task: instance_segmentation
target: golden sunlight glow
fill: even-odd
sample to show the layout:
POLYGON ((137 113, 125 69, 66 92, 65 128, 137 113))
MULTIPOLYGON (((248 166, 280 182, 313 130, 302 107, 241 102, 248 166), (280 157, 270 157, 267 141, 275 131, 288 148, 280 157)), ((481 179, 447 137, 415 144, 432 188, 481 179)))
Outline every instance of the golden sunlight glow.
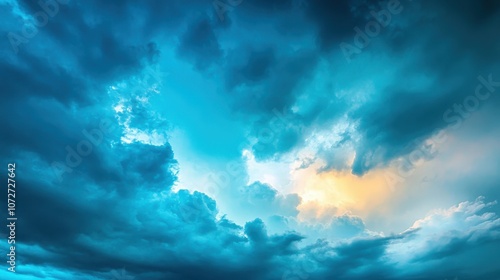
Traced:
POLYGON ((388 170, 373 170, 361 177, 354 175, 347 171, 343 172, 335 171, 320 173, 316 172, 318 166, 313 165, 305 169, 292 171, 292 179, 295 188, 291 191, 298 193, 303 199, 302 203, 299 207, 300 212, 299 219, 327 219, 327 216, 335 216, 345 214, 352 214, 365 216, 375 209, 382 210, 384 202, 391 197, 394 189, 386 179, 385 174, 388 170))
POLYGON ((398 181, 398 172, 392 168, 373 169, 363 176, 358 176, 351 174, 350 170, 342 171, 332 171, 317 173, 323 163, 317 161, 306 168, 297 168, 301 165, 291 160, 278 162, 272 161, 257 162, 250 150, 245 150, 243 154, 245 158, 249 175, 249 182, 260 181, 271 185, 283 194, 296 193, 303 199, 298 207, 299 213, 298 218, 303 221, 327 221, 333 217, 345 214, 357 215, 363 218, 375 213, 390 213, 390 200, 395 199, 401 189, 394 184, 403 184, 404 178, 398 181))

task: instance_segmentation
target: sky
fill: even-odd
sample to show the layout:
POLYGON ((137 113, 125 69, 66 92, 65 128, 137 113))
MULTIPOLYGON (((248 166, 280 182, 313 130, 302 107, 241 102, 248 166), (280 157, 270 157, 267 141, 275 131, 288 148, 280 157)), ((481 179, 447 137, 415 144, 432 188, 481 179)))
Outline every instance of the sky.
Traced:
MULTIPOLYGON (((498 261, 500 249, 500 127, 500 39, 500 2, 491 0, 473 1, 360 0, 346 1, 306 0, 195 0, 142 1, 0 0, 0 49, 1 97, 0 155, 4 188, 15 178, 15 232, 3 225, 0 246, 4 259, 0 280, 85 280, 236 279, 240 280, 401 279, 457 280, 469 279, 500 280, 498 261), (15 264, 8 255, 15 248, 15 264)), ((0 198, 1 218, 9 226, 9 202, 8 197, 0 198)))

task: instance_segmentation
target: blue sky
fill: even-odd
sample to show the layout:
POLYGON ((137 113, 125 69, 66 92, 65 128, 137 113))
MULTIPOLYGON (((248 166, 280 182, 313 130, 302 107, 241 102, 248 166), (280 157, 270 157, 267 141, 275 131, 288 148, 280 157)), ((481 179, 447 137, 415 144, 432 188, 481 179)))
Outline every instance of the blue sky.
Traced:
MULTIPOLYGON (((2 85, 0 155, 2 166, 15 162, 17 183, 16 274, 2 268, 0 279, 287 279, 499 279, 498 254, 500 247, 499 136, 500 78, 498 28, 500 21, 500 5, 493 1, 401 1, 243 0, 139 1, 1 0, 0 7, 2 38, 0 42, 2 85)), ((8 253, 6 230, 0 248, 8 253)), ((1 199, 0 206, 7 210, 7 199, 1 199)))

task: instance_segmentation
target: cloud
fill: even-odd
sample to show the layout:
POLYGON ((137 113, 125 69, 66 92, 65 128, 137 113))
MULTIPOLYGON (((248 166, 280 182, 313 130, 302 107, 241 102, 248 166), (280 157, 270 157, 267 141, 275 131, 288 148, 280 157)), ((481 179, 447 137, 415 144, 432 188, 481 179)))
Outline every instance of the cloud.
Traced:
POLYGON ((289 217, 295 217, 299 212, 297 208, 301 202, 301 198, 296 194, 284 194, 280 193, 270 185, 257 181, 248 185, 235 188, 231 185, 226 188, 220 190, 219 198, 225 205, 225 209, 232 209, 228 216, 241 223, 242 222, 259 218, 265 220, 274 215, 289 217))
POLYGON ((438 210, 419 220, 406 231, 398 235, 361 237, 339 243, 335 245, 323 240, 319 240, 315 243, 305 247, 296 256, 285 275, 290 279, 298 278, 321 279, 328 277, 332 279, 364 279, 368 277, 376 279, 396 279, 420 277, 424 279, 463 277, 495 279, 499 272, 490 261, 485 265, 479 256, 490 255, 499 245, 499 220, 496 214, 484 211, 494 203, 485 203, 483 198, 479 198, 475 201, 466 201, 448 209, 438 210))
POLYGON ((471 202, 467 201, 445 210, 438 210, 423 219, 416 221, 410 230, 419 229, 415 238, 415 243, 420 244, 423 253, 419 254, 417 253, 415 258, 420 261, 426 261, 443 258, 448 256, 462 252, 469 248, 483 244, 497 241, 499 237, 500 220, 494 212, 486 212, 487 209, 496 204, 496 202, 485 203, 483 197, 479 197, 476 201, 471 202), (440 238, 440 245, 433 244, 433 238, 439 235, 445 235, 440 238))
MULTIPOLYGON (((318 153, 317 158, 327 163, 321 171, 351 169, 353 173, 360 176, 375 168, 387 166, 391 161, 410 153, 438 131, 450 125, 443 118, 443 113, 458 100, 474 93, 478 75, 499 72, 491 62, 497 42, 493 42, 497 10, 496 5, 486 8, 474 8, 471 17, 466 2, 456 6, 450 15, 441 4, 422 4, 405 1, 393 1, 404 7, 401 16, 394 14, 390 25, 372 41, 369 50, 358 55, 351 63, 347 64, 340 49, 335 47, 341 42, 352 40, 356 34, 353 28, 366 25, 373 17, 369 11, 379 11, 386 6, 386 2, 361 1, 354 3, 327 3, 323 1, 311 1, 305 12, 304 24, 311 24, 316 27, 319 44, 297 45, 294 51, 277 47, 280 42, 293 40, 278 31, 274 43, 260 44, 258 40, 251 49, 248 45, 229 49, 226 82, 232 90, 237 110, 249 114, 253 124, 250 128, 250 136, 256 139, 251 148, 258 160, 278 159, 285 154, 293 154, 307 146, 307 139, 319 131, 326 133, 334 124, 347 123, 352 129, 340 132, 345 140, 341 145, 324 146, 318 153), (356 155, 352 163, 347 160, 348 155, 333 156, 346 147, 356 155), (482 32, 470 32, 474 38, 468 38, 455 30, 471 30, 478 27, 482 32), (439 18, 442 22, 437 29, 433 27, 431 18, 439 18), (480 13, 485 13, 487 20, 476 21, 480 13), (276 110, 284 124, 278 126, 276 110), (436 47, 437 38, 445 38, 440 45, 436 47), (424 13, 430 9, 434 14, 424 13), (462 16, 467 20, 458 21, 462 16)), ((303 33, 297 33, 294 38, 309 42, 311 38, 303 33)), ((274 21, 286 22, 286 18, 278 17, 274 21)), ((246 17, 234 20, 244 22, 246 17)))
POLYGON ((198 69, 203 70, 207 68, 212 64, 220 60, 223 54, 215 33, 214 34, 212 23, 208 17, 204 17, 196 20, 189 26, 187 31, 180 37, 180 43, 178 49, 179 55, 193 62, 198 69))

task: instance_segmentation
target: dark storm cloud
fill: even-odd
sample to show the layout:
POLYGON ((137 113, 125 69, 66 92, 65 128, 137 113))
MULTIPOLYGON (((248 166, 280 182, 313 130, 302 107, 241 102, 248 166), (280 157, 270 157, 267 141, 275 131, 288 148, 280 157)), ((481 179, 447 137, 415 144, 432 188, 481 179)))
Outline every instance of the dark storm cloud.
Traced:
POLYGON ((264 13, 268 13, 272 15, 278 12, 290 10, 293 6, 293 0, 281 0, 269 1, 261 0, 257 0, 255 1, 245 1, 244 6, 245 4, 244 8, 249 8, 250 12, 254 11, 261 14, 264 13))
MULTIPOLYGON (((16 57, 14 53, 3 53, 14 60, 21 59, 20 63, 33 63, 30 69, 41 75, 52 75, 60 77, 59 81, 74 85, 72 90, 63 87, 57 91, 62 94, 69 95, 81 92, 85 92, 85 88, 80 91, 81 86, 71 80, 71 75, 83 79, 87 77, 101 82, 131 73, 141 67, 143 59, 151 61, 157 53, 154 45, 139 35, 144 33, 128 34, 125 38, 117 28, 126 24, 130 29, 132 24, 125 19, 128 15, 124 14, 122 20, 111 19, 108 14, 113 10, 117 10, 127 14, 131 17, 138 12, 131 7, 115 4, 106 9, 106 4, 100 9, 100 2, 95 2, 96 8, 101 13, 90 15, 94 11, 74 5, 67 5, 59 4, 58 12, 51 18, 48 24, 37 29, 38 33, 29 42, 18 45, 20 57, 16 57), (46 48, 40 48, 41 43, 47 43, 46 48)), ((30 1, 20 2, 20 7, 27 15, 32 15, 44 10, 36 2, 30 1)), ((31 26, 27 22, 26 25, 20 24, 16 29, 4 31, 22 35, 26 26, 31 26)), ((41 87, 37 90, 49 94, 55 91, 41 87)), ((7 39, 1 43, 10 44, 7 39)), ((151 27, 143 26, 146 31, 151 27)), ((86 86, 93 85, 87 81, 86 86)), ((16 21, 15 17, 11 20, 16 21)))
MULTIPOLYGON (((315 50, 289 53, 287 48, 277 47, 292 39, 285 36, 276 38, 273 45, 249 50, 247 46, 229 51, 226 80, 238 111, 250 114, 255 120, 249 135, 258 138, 252 150, 258 159, 278 158, 282 155, 304 146, 304 140, 311 128, 324 129, 338 122, 340 118, 347 115, 347 122, 356 123, 355 134, 345 130, 342 137, 346 140, 329 147, 323 146, 316 156, 327 163, 320 171, 351 169, 354 174, 362 175, 374 167, 386 165, 394 159, 409 154, 440 129, 445 128, 453 122, 443 118, 444 113, 449 109, 455 110, 454 103, 462 104, 465 98, 473 93, 479 82, 477 77, 481 75, 486 79, 491 72, 493 84, 500 79, 499 69, 494 63, 498 58, 498 42, 495 29, 499 21, 497 5, 486 0, 476 4, 461 0, 451 7, 446 3, 399 1, 376 1, 340 2, 310 1, 304 11, 307 16, 304 22, 316 26, 318 46, 315 50), (343 58, 344 54, 338 46, 342 42, 353 43, 356 37, 355 27, 363 28, 374 19, 372 11, 381 12, 391 3, 399 5, 401 13, 392 14, 390 23, 348 64, 343 58), (309 88, 301 86, 316 74, 318 61, 339 55, 340 60, 332 59, 332 80, 322 93, 306 92, 309 88), (340 98, 336 92, 358 86, 372 79, 375 93, 359 97, 365 100, 360 103, 358 97, 344 96, 340 98), (352 166, 348 166, 347 156, 338 153, 338 149, 353 148, 357 156, 352 166), (285 117, 285 125, 276 126, 274 108, 285 117), (296 112, 291 109, 297 105, 312 109, 296 112), (305 54, 303 61, 299 61, 300 53, 305 54), (263 52, 266 48, 274 51, 263 52)), ((278 26, 287 19, 277 13, 277 17, 263 20, 278 26)), ((307 38, 304 33, 298 33, 296 38, 307 38)), ((489 101, 497 106, 498 102, 491 97, 489 101)), ((459 111, 452 111, 455 118, 459 111)))
MULTIPOLYGON (((250 136, 256 137, 258 141, 253 147, 256 157, 260 159, 270 158, 288 151, 300 143, 301 137, 300 127, 295 124, 301 123, 300 119, 287 119, 290 112, 290 108, 295 102, 300 93, 302 82, 307 79, 317 63, 319 57, 311 50, 300 50, 287 52, 277 56, 270 48, 258 49, 251 49, 243 62, 235 62, 234 66, 229 66, 226 81, 229 86, 229 93, 235 110, 248 115, 255 120, 250 131, 250 136), (291 121, 297 123, 289 123, 291 121)), ((236 56, 243 50, 237 48, 232 55, 236 56)))
MULTIPOLYGON (((78 151, 78 143, 89 140, 81 131, 92 131, 98 128, 101 120, 114 121, 114 117, 93 102, 100 101, 110 105, 106 91, 107 85, 139 71, 147 64, 153 62, 158 53, 155 45, 132 33, 125 37, 116 32, 127 22, 128 28, 137 23, 130 22, 127 15, 137 14, 140 10, 127 8, 127 4, 104 7, 96 1, 97 10, 73 5, 63 5, 48 1, 59 10, 47 25, 39 28, 37 35, 28 41, 15 47, 19 48, 17 55, 8 40, 2 40, 2 60, 0 67, 4 88, 1 118, 15 118, 16 121, 2 127, 2 158, 16 158, 18 165, 32 166, 30 170, 18 168, 19 184, 24 186, 24 191, 18 194, 21 201, 19 215, 23 220, 19 225, 19 237, 24 243, 53 251, 51 256, 36 255, 36 251, 27 253, 23 261, 34 264, 58 263, 59 267, 69 266, 78 269, 98 265, 109 266, 114 260, 105 256, 90 258, 96 251, 76 240, 87 234, 93 238, 94 234, 103 234, 101 230, 113 214, 116 214, 114 227, 117 232, 124 229, 124 213, 115 200, 116 193, 136 193, 145 180, 152 182, 148 186, 169 189, 176 177, 169 169, 175 164, 170 146, 158 147, 133 145, 110 150, 111 141, 119 141, 121 130, 101 131, 100 143, 92 147, 92 151, 89 156, 79 160, 72 156, 78 167, 63 175, 62 184, 53 178, 51 163, 69 158, 65 147, 78 151), (118 10, 124 13, 114 18, 109 16, 118 10), (95 198, 96 192, 107 198, 95 198), (141 161, 144 155, 152 158, 141 161), (45 172, 36 174, 42 168, 45 172), (103 215, 104 210, 110 214, 103 215)), ((7 2, 1 5, 7 23, 20 23, 1 27, 3 31, 23 35, 24 23, 11 13, 5 12, 12 9, 7 2)), ((34 1, 19 2, 20 9, 27 14, 33 14, 43 10, 34 1)), ((154 28, 166 14, 157 14, 160 18, 148 18, 154 28)), ((144 26, 144 33, 148 33, 151 28, 144 26)), ((141 8, 152 8, 146 5, 141 8)))
MULTIPOLYGON (((47 24, 39 28, 36 36, 18 46, 19 50, 16 55, 8 38, 0 41, 3 51, 0 72, 10 77, 3 79, 4 90, 2 92, 5 108, 1 113, 3 118, 16 118, 16 124, 2 126, 2 135, 9 135, 4 139, 2 153, 7 153, 10 149, 4 150, 9 145, 20 146, 24 149, 35 152, 43 151, 47 154, 54 149, 81 139, 80 130, 86 126, 96 126, 98 122, 87 123, 85 119, 72 113, 66 106, 74 106, 80 109, 91 105, 96 101, 107 102, 106 86, 110 83, 137 72, 149 63, 153 62, 158 53, 155 45, 138 34, 145 34, 163 19, 163 15, 156 14, 157 18, 148 18, 153 26, 143 26, 145 32, 120 36, 119 29, 125 26, 131 29, 138 24, 129 21, 124 13, 117 19, 110 17, 117 9, 132 16, 144 12, 158 13, 149 6, 140 6, 135 9, 127 4, 109 4, 99 2, 83 7, 76 5, 66 5, 53 1, 49 1, 52 11, 57 11, 47 24), (37 140, 30 137, 30 133, 36 134, 37 140), (34 116, 29 116, 26 112, 31 112, 34 116), (54 138, 49 140, 44 137, 54 138)), ((2 6, 2 13, 6 14, 4 18, 9 25, 2 26, 2 32, 11 32, 23 36, 23 30, 31 23, 24 23, 18 16, 8 12, 15 9, 5 2, 2 6)), ((44 10, 34 1, 21 1, 18 6, 25 14, 32 15, 44 10)), ((96 111, 92 115, 102 116, 107 113, 96 111)))
MULTIPOLYGON (((305 88, 302 83, 306 82, 311 78, 319 60, 322 50, 308 47, 290 48, 289 43, 311 35, 311 28, 317 27, 320 31, 321 36, 332 36, 336 33, 343 34, 338 40, 352 32, 352 24, 358 23, 357 17, 352 10, 356 10, 348 2, 336 3, 330 3, 318 1, 307 1, 301 4, 299 13, 294 9, 297 5, 288 1, 262 4, 267 13, 274 12, 274 17, 263 17, 262 20, 277 28, 273 31, 280 35, 276 38, 264 39, 264 43, 242 44, 228 51, 225 81, 234 104, 235 110, 251 115, 256 120, 249 135, 257 137, 257 142, 253 148, 256 158, 265 159, 275 157, 303 144, 303 137, 301 127, 309 125, 321 111, 316 110, 313 116, 292 113, 290 109, 302 94, 305 88), (286 114, 287 122, 283 125, 272 127, 270 123, 276 116, 275 110, 281 115, 286 114), (295 24, 291 24, 284 10, 294 15, 295 24), (271 135, 266 130, 272 130, 271 135), (304 26, 311 27, 303 30, 304 26)), ((243 3, 237 11, 242 16, 234 19, 237 23, 245 26, 264 11, 258 13, 260 2, 243 3)), ((324 106, 331 103, 326 99, 319 105, 325 111, 330 108, 324 106)), ((330 42, 332 38, 325 38, 318 41, 330 42)), ((314 97, 306 102, 314 102, 314 97)), ((358 3, 363 7, 368 4, 358 3)))
MULTIPOLYGON (((356 158, 352 168, 353 173, 361 175, 372 168, 399 156, 413 151, 428 137, 437 132, 437 130, 446 126, 442 118, 444 110, 459 96, 468 92, 459 93, 454 91, 439 92, 439 97, 435 97, 436 84, 432 86, 419 91, 409 91, 405 89, 388 89, 384 96, 372 103, 362 107, 353 117, 361 120, 359 130, 364 136, 358 148, 356 158), (377 148, 381 152, 375 156, 377 148)), ((465 84, 454 89, 464 88, 465 84)))
POLYGON ((184 34, 180 38, 180 43, 178 49, 179 55, 191 62, 200 70, 204 70, 221 59, 223 52, 220 46, 212 25, 211 21, 207 16, 194 20, 188 27, 184 34))
POLYGON ((317 0, 307 1, 308 7, 307 12, 313 22, 317 23, 318 33, 318 39, 322 49, 330 49, 334 46, 337 46, 341 40, 351 35, 353 27, 357 25, 359 22, 353 13, 354 8, 352 4, 354 2, 346 1, 330 1, 332 2, 317 0))
MULTIPOLYGON (((353 169, 355 174, 362 174, 373 167, 414 150, 417 145, 437 131, 453 124, 444 115, 449 108, 456 110, 453 104, 462 104, 466 97, 475 94, 476 87, 482 83, 478 77, 492 75, 494 81, 499 81, 500 69, 494 63, 499 57, 495 50, 500 46, 495 37, 495 26, 499 21, 498 16, 493 18, 492 14, 498 15, 498 7, 481 2, 477 7, 465 2, 459 2, 450 9, 448 5, 425 1, 415 15, 414 10, 407 10, 415 17, 423 15, 405 27, 406 31, 404 35, 400 33, 393 37, 389 35, 383 37, 387 42, 388 49, 395 49, 394 58, 405 55, 415 62, 404 66, 397 77, 393 77, 395 82, 383 90, 383 95, 361 107, 355 114, 354 118, 360 120, 359 130, 363 135, 363 139, 357 149, 357 154, 353 169), (427 16, 423 13, 429 9, 435 13, 434 17, 441 23, 437 25, 425 20, 427 16), (380 158, 374 161, 370 159, 377 149, 381 151, 380 158), (484 16, 483 20, 477 19, 480 15, 484 16), (487 12, 483 7, 490 7, 487 12)), ((498 103, 492 98, 486 102, 498 103)), ((488 117, 485 122, 491 121, 488 117)), ((457 116, 459 111, 454 111, 457 116)))
MULTIPOLYGON (((23 254, 22 261, 34 265, 41 265, 55 269, 63 269, 98 277, 109 277, 109 270, 127 267, 128 272, 140 279, 201 279, 230 279, 234 277, 241 279, 264 279, 277 277, 275 266, 280 267, 274 260, 275 256, 292 254, 295 250, 292 244, 302 239, 301 235, 289 234, 278 236, 269 236, 262 221, 256 220, 245 225, 244 229, 223 218, 216 219, 217 211, 215 202, 204 194, 181 191, 177 193, 166 193, 164 197, 158 200, 152 200, 148 185, 156 183, 154 178, 143 177, 142 184, 134 185, 138 196, 147 200, 141 203, 135 198, 116 198, 111 190, 106 194, 100 189, 93 188, 93 184, 79 179, 78 175, 66 179, 67 190, 35 181, 20 180, 25 190, 18 196, 24 203, 20 206, 19 217, 23 222, 18 225, 19 240, 24 240, 24 244, 36 246, 44 249, 23 254), (220 255, 220 248, 226 248, 227 252, 220 255), (146 257, 152 261, 143 261, 146 257)), ((122 175, 124 180, 133 182, 134 172, 122 175)), ((31 175, 19 171, 19 176, 27 177, 31 175)))
POLYGON ((228 76, 226 80, 228 84, 228 88, 231 89, 240 85, 257 83, 269 77, 276 60, 275 51, 271 48, 267 48, 260 50, 249 48, 249 50, 242 53, 240 48, 238 52, 233 55, 235 60, 244 60, 240 65, 236 65, 237 62, 228 69, 227 74, 228 76), (245 59, 241 58, 245 56, 245 59))
MULTIPOLYGON (((257 50, 251 52, 250 56, 243 66, 235 66, 228 69, 234 69, 232 74, 228 75, 229 79, 236 79, 229 84, 236 84, 246 82, 245 84, 252 85, 248 88, 236 89, 230 94, 236 97, 235 105, 238 110, 245 112, 257 114, 262 114, 267 117, 272 116, 273 109, 282 110, 291 106, 294 102, 297 94, 296 90, 301 81, 306 78, 317 62, 317 57, 312 51, 304 50, 290 51, 275 57, 270 52, 258 53, 261 51, 257 50), (266 69, 272 69, 271 74, 266 78, 266 69), (273 61, 277 62, 273 65, 268 65, 273 61), (264 67, 258 70, 257 67, 264 67)), ((236 49, 236 55, 241 49, 236 49)))

